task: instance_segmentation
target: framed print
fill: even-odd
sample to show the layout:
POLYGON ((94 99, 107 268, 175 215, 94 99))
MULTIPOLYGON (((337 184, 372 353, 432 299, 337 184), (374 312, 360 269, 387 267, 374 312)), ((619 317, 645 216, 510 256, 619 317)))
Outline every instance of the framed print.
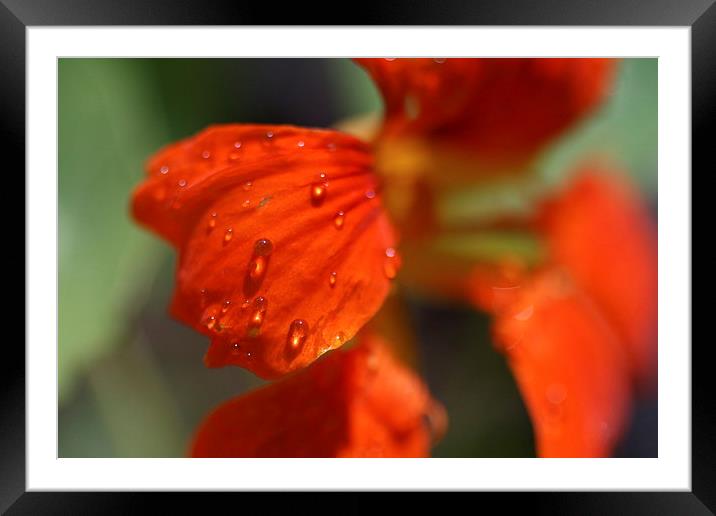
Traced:
POLYGON ((528 491, 519 499, 548 514, 602 507, 631 512, 707 514, 714 509, 712 386, 700 345, 691 346, 691 170, 705 160, 705 129, 713 120, 715 8, 707 2, 649 8, 563 6, 552 14, 501 7, 367 13, 359 25, 283 26, 248 26, 230 10, 101 3, 91 11, 72 3, 4 2, 2 59, 7 79, 2 107, 9 155, 25 156, 26 348, 7 361, 3 432, 3 506, 10 514, 120 504, 123 493, 83 495, 77 491, 528 491))

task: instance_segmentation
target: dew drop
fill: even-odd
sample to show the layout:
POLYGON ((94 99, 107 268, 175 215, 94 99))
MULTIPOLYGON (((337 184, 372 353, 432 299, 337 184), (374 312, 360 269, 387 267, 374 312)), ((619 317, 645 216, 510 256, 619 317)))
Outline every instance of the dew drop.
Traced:
POLYGON ((242 206, 244 208, 249 208, 251 204, 251 202, 248 198, 247 200, 243 201, 242 206))
POLYGON ((231 346, 230 350, 233 355, 238 355, 240 352, 241 347, 239 343, 232 343, 231 346))
POLYGON ((224 238, 224 242, 226 243, 230 242, 233 236, 233 230, 232 228, 228 228, 225 233, 224 238))
POLYGON ((385 250, 384 273, 387 278, 392 280, 396 277, 400 264, 400 258, 397 252, 394 248, 390 247, 385 250))
POLYGON ((395 61, 396 58, 392 57, 393 58, 384 58, 384 60, 390 62, 395 61))
POLYGON ((239 158, 240 160, 240 154, 236 152, 231 152, 230 154, 229 152, 228 159, 230 161, 237 161, 239 158))
POLYGON ((274 247, 272 241, 268 239, 263 238, 256 241, 254 245, 254 252, 256 256, 269 256, 273 251, 274 247))
POLYGON ((211 154, 208 150, 204 150, 201 155, 202 158, 205 159, 209 159, 211 155, 211 154))
POLYGON ((178 185, 181 187, 185 187, 187 185, 187 181, 184 179, 182 179, 178 181, 178 185))
POLYGON ((217 212, 212 212, 210 215, 210 220, 209 218, 208 225, 209 229, 213 229, 216 225, 217 212))
POLYGON ((274 137, 274 132, 272 131, 267 131, 265 135, 267 140, 271 142, 274 137))
POLYGON ((338 347, 344 344, 346 339, 345 333, 343 332, 339 332, 334 336, 333 343, 333 348, 338 347))
POLYGON ((253 311, 250 318, 249 323, 249 327, 253 329, 260 328, 264 321, 265 316, 267 309, 268 301, 262 296, 260 296, 255 298, 252 304, 253 311))
POLYGON ((251 261, 249 265, 249 276, 252 280, 257 281, 263 278, 267 267, 267 260, 265 256, 255 256, 251 261))
POLYGON ((333 220, 335 228, 339 230, 343 227, 345 220, 345 213, 342 211, 338 211, 335 215, 333 220))
POLYGON ((335 272, 331 272, 329 276, 329 284, 332 288, 335 287, 337 279, 337 273, 335 272))
POLYGON ((365 193, 365 197, 368 199, 372 199, 375 198, 376 194, 374 190, 367 190, 365 193))
POLYGON ((211 314, 207 319, 205 324, 208 329, 211 330, 215 327, 217 321, 215 316, 211 314))
POLYGON ((304 141, 300 141, 298 142, 297 143, 297 147, 302 148, 305 146, 305 142, 304 141))
POLYGON ((169 167, 165 165, 161 167, 159 171, 160 171, 161 174, 166 175, 169 171, 169 167))
POLYGON ((233 143, 234 148, 239 149, 242 147, 242 143, 241 141, 237 141, 233 143))
POLYGON ((307 337, 308 331, 308 324, 303 319, 296 319, 290 325, 287 339, 288 345, 292 351, 297 351, 302 347, 307 337))
POLYGON ((445 58, 437 58, 433 59, 433 61, 438 64, 443 64, 445 63, 447 59, 445 58))
POLYGON ((229 300, 225 300, 224 302, 220 312, 225 313, 229 310, 231 303, 231 301, 229 300))
POLYGON ((310 192, 311 202, 314 206, 320 206, 325 200, 327 193, 327 188, 325 183, 313 183, 310 188, 310 192))

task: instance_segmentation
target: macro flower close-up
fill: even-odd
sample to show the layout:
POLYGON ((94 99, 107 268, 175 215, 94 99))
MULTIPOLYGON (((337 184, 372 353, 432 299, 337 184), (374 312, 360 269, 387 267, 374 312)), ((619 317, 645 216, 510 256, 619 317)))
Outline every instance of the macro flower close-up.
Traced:
POLYGON ((656 60, 647 59, 567 58, 425 58, 161 60, 62 60, 60 68, 60 156, 60 196, 60 456, 325 457, 656 457, 657 315, 656 126, 656 60), (97 167, 108 167, 119 180, 90 176, 97 167), (101 287, 112 301, 96 301, 101 287))

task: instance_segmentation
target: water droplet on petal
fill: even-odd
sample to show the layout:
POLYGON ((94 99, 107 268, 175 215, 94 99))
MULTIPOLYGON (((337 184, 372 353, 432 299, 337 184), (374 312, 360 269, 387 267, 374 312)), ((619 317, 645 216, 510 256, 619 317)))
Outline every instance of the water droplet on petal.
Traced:
POLYGON ((225 233, 224 238, 224 242, 226 243, 230 242, 233 236, 233 230, 232 228, 228 228, 225 233))
POLYGON ((201 155, 203 159, 209 159, 211 155, 211 154, 208 150, 204 150, 201 155))
POLYGON ((313 183, 310 188, 310 193, 311 201, 314 206, 318 206, 322 204, 326 198, 327 190, 325 183, 313 183))
POLYGON ((390 62, 395 61, 396 58, 392 57, 393 58, 384 58, 384 60, 390 62))
POLYGON ((268 141, 272 141, 272 140, 274 137, 274 132, 272 131, 267 131, 265 136, 268 141))
POLYGON ((326 147, 331 152, 335 152, 337 149, 337 147, 335 143, 328 143, 326 147))
POLYGON ((209 218, 208 225, 209 229, 213 229, 216 225, 217 212, 212 212, 210 215, 210 220, 209 218))
POLYGON ((185 187, 187 185, 187 181, 184 179, 182 179, 178 181, 178 185, 181 187, 185 187))
POLYGON ((249 208, 251 204, 251 202, 248 198, 247 200, 243 201, 242 206, 244 208, 249 208))
POLYGON ((260 296, 255 298, 252 304, 253 311, 250 318, 249 323, 249 328, 254 330, 260 328, 264 321, 265 316, 267 309, 268 302, 266 298, 260 296))
POLYGON ((263 280, 267 270, 271 253, 273 252, 274 246, 270 239, 260 239, 255 242, 252 256, 248 266, 248 270, 244 285, 244 291, 245 295, 251 295, 258 290, 263 280))
POLYGON ((433 59, 433 61, 438 64, 443 64, 445 63, 447 59, 445 58, 437 58, 433 59))
POLYGON ((297 319, 292 322, 289 328, 288 337, 287 339, 289 348, 293 351, 297 351, 303 346, 308 334, 308 325, 305 320, 297 319))
POLYGON ((329 284, 331 287, 335 287, 337 279, 337 273, 335 272, 331 272, 329 276, 329 284))
POLYGON ((242 143, 241 141, 237 141, 233 143, 234 148, 239 149, 242 147, 242 143))
POLYGON ((254 249, 254 253, 258 256, 266 256, 270 255, 273 251, 273 244, 271 240, 263 238, 265 239, 260 239, 255 242, 254 249))
POLYGON ((240 153, 236 152, 232 152, 228 154, 228 160, 231 161, 237 161, 239 158, 240 160, 240 153))
POLYGON ((207 319, 205 324, 208 329, 211 330, 215 327, 217 321, 215 316, 211 314, 207 319))
POLYGON ((252 181, 246 181, 242 186, 242 187, 244 191, 250 191, 253 185, 252 181))
POLYGON ((343 227, 345 219, 345 213, 342 211, 338 211, 335 215, 333 220, 335 228, 340 230, 343 227))
POLYGON ((231 304, 231 301, 229 300, 225 300, 227 301, 224 301, 221 311, 222 313, 226 313, 229 309, 231 304))
POLYGON ((241 347, 239 343, 232 343, 231 346, 230 350, 233 355, 238 355, 240 351, 241 347))
POLYGON ((384 272, 386 277, 391 280, 395 278, 401 263, 400 256, 394 248, 387 248, 385 251, 386 258, 384 262, 384 272))
POLYGON ((161 174, 166 175, 169 171, 169 167, 165 165, 161 167, 159 171, 160 171, 161 174))
POLYGON ((297 147, 302 148, 305 146, 305 142, 304 141, 300 141, 298 142, 297 143, 297 147))
POLYGON ((256 256, 250 263, 249 270, 249 274, 252 279, 256 280, 262 278, 264 274, 267 266, 267 262, 266 257, 262 256, 256 256))
POLYGON ((368 199, 372 199, 375 198, 376 194, 374 190, 367 190, 365 193, 365 197, 368 199))

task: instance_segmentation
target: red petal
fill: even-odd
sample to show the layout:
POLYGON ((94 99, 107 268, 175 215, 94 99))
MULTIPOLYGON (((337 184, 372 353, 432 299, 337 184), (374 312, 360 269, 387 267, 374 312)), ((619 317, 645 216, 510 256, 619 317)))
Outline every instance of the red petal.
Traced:
POLYGON ((359 140, 336 132, 288 127, 230 125, 214 127, 160 151, 148 165, 149 178, 134 193, 134 216, 173 243, 179 252, 177 284, 172 305, 173 315, 213 339, 205 360, 208 366, 240 365, 263 377, 275 377, 307 365, 327 350, 343 345, 378 310, 389 289, 390 279, 398 265, 398 258, 387 256, 396 245, 392 229, 381 207, 369 151, 359 140))
POLYGON ((635 190, 622 178, 592 170, 585 170, 568 187, 562 195, 544 207, 541 222, 546 233, 554 260, 568 269, 576 282, 597 304, 617 330, 628 347, 634 376, 646 387, 655 380, 657 353, 657 244, 655 227, 650 216, 635 190))
POLYGON ((542 457, 608 457, 625 427, 630 401, 630 386, 626 361, 619 338, 589 299, 573 287, 568 277, 556 271, 550 271, 539 275, 522 287, 513 302, 500 311, 497 317, 494 332, 496 342, 505 351, 533 423, 538 455, 542 457))
POLYGON ((377 338, 370 338, 348 351, 335 352, 294 376, 233 399, 216 408, 202 423, 195 437, 191 452, 193 457, 423 457, 428 455, 431 441, 431 431, 425 420, 439 405, 432 401, 426 389, 416 376, 393 360, 384 345, 377 338))
POLYGON ((381 90, 385 102, 387 135, 420 136, 451 145, 459 145, 482 156, 486 161, 509 162, 533 153, 596 106, 606 96, 614 74, 616 59, 545 59, 523 58, 491 59, 356 59, 358 63, 366 68, 381 90))

